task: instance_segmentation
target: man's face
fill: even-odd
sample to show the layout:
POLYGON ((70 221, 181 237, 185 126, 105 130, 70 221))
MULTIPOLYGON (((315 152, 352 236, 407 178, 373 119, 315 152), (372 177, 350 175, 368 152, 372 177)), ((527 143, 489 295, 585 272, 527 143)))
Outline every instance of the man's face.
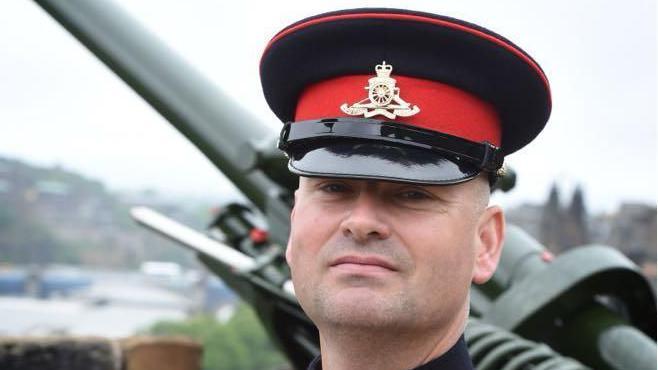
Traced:
MULTIPOLYGON (((296 293, 304 310, 321 329, 323 325, 404 328, 414 330, 442 328, 466 314, 470 281, 481 279, 480 257, 483 231, 488 188, 480 179, 449 186, 425 186, 387 182, 320 178, 301 178, 291 219, 291 232, 286 256, 291 269, 296 293)), ((485 271, 486 278, 494 271, 485 271)))

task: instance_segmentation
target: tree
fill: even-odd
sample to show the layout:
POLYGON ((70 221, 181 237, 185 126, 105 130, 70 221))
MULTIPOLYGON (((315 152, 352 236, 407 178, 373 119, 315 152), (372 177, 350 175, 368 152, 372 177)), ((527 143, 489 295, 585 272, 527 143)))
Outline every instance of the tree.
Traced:
POLYGON ((288 368, 285 359, 274 347, 253 311, 244 304, 239 304, 232 318, 224 324, 220 323, 210 316, 204 315, 196 316, 181 322, 166 321, 154 324, 147 332, 153 335, 184 335, 201 342, 204 348, 202 367, 207 370, 262 370, 288 368))
POLYGON ((540 231, 541 231, 541 242, 549 249, 555 253, 559 253, 562 248, 560 241, 561 230, 560 223, 561 216, 560 208, 559 191, 557 185, 554 183, 551 188, 548 199, 545 205, 542 215, 540 231))

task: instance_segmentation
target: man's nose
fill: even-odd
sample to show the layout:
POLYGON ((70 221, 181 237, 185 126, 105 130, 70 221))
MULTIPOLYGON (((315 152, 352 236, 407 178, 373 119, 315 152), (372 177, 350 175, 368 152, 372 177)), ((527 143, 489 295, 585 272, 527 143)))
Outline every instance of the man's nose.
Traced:
POLYGON ((391 233, 390 226, 384 221, 381 204, 377 197, 367 192, 362 192, 355 200, 349 213, 340 225, 344 236, 351 238, 359 243, 366 243, 372 240, 380 240, 387 239, 391 233))

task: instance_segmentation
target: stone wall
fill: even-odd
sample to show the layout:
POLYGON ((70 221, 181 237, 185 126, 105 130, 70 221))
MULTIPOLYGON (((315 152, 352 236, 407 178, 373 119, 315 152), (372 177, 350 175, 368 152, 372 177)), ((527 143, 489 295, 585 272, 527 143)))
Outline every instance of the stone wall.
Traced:
POLYGON ((54 370, 200 370, 202 349, 200 344, 185 338, 177 337, 134 337, 117 340, 95 337, 0 337, 0 369, 7 370, 41 370, 45 369, 54 370))

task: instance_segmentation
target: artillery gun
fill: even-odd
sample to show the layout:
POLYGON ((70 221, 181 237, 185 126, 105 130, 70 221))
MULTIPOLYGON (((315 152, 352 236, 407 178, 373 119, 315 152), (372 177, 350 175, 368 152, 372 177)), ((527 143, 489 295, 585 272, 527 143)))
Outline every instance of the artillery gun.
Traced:
MULTIPOLYGON (((297 179, 286 170, 286 158, 276 150, 277 132, 240 109, 224 94, 117 6, 107 0, 35 0, 40 5, 192 142, 250 200, 249 204, 233 204, 223 209, 206 232, 195 231, 147 208, 133 208, 132 215, 138 222, 196 252, 199 259, 255 309, 268 333, 296 368, 303 369, 319 351, 317 330, 298 305, 283 255, 289 231, 288 219, 297 179), (263 218, 268 230, 257 228, 255 218, 263 218)), ((471 320, 465 336, 477 369, 656 369, 656 298, 650 285, 631 262, 613 248, 602 246, 587 246, 575 249, 552 260, 545 258, 545 248, 517 227, 509 226, 500 268, 488 284, 473 287, 471 293, 471 320)))

